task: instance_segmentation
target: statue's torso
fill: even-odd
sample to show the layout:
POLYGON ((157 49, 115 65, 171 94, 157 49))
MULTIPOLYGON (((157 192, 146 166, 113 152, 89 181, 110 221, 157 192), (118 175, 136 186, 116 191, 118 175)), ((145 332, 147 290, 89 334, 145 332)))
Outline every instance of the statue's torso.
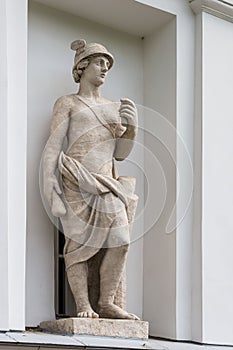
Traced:
POLYGON ((68 139, 68 147, 66 153, 68 155, 82 163, 89 171, 112 176, 112 161, 117 139, 114 136, 115 127, 119 120, 118 104, 112 103, 99 104, 91 107, 93 110, 86 106, 74 95, 72 108, 70 114, 70 121, 67 135, 68 139), (104 126, 102 122, 106 123, 104 126))

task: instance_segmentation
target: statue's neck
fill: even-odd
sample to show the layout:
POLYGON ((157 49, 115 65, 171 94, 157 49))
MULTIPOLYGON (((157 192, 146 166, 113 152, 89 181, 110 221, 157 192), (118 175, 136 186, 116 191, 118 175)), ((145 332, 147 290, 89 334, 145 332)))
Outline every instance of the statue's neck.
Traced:
POLYGON ((87 82, 80 84, 79 91, 78 90, 78 95, 89 100, 94 103, 98 102, 98 99, 99 101, 101 97, 100 90, 100 86, 96 86, 87 82))

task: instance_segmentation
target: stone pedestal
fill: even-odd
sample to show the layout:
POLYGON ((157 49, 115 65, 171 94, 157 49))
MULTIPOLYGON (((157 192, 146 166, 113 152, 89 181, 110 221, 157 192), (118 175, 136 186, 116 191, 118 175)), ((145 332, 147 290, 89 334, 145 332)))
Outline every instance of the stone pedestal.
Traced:
POLYGON ((144 339, 148 339, 148 322, 144 321, 127 320, 117 319, 105 319, 99 318, 95 319, 85 318, 68 318, 43 322, 39 325, 41 329, 45 330, 70 334, 104 336, 125 338, 144 339))

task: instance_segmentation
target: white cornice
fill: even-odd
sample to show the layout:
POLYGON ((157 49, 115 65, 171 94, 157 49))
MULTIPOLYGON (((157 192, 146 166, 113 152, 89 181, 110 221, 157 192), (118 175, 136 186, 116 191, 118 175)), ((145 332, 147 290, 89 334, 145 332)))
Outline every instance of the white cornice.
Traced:
POLYGON ((213 15, 225 20, 232 22, 233 22, 233 1, 231 0, 190 0, 190 5, 195 14, 198 14, 202 12, 206 12, 213 15))

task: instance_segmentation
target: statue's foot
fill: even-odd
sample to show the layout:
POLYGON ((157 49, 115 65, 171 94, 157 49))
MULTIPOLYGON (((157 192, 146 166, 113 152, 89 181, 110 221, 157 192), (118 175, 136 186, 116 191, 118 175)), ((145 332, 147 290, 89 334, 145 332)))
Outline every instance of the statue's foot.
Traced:
POLYGON ((131 313, 129 313, 121 308, 114 304, 105 304, 99 306, 99 317, 104 318, 118 319, 122 319, 141 320, 137 316, 131 313))
POLYGON ((89 309, 87 310, 78 312, 77 315, 77 317, 84 318, 99 318, 99 315, 91 309, 89 309))

